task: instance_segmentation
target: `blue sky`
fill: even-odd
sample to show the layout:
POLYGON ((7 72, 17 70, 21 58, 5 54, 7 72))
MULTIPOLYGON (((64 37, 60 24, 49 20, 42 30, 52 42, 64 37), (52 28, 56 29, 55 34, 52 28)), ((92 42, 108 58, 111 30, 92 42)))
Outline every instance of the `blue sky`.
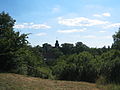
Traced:
POLYGON ((14 27, 15 31, 19 31, 22 33, 31 33, 29 36, 28 40, 33 46, 37 45, 41 45, 46 42, 52 45, 54 45, 56 39, 58 39, 60 44, 67 42, 67 43, 71 43, 82 42, 87 45, 91 47, 101 47, 111 45, 113 42, 112 36, 118 29, 120 25, 120 10, 119 3, 120 5, 120 0, 0 0, 0 12, 4 11, 9 13, 15 20, 16 18, 16 23, 14 27))

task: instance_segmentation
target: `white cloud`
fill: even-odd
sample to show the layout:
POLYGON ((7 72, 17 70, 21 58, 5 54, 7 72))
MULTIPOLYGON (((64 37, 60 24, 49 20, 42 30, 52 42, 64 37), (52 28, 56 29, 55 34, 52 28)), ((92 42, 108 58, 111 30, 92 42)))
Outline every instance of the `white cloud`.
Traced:
POLYGON ((101 36, 89 35, 85 35, 87 36, 83 36, 83 38, 90 39, 99 39, 97 40, 106 39, 112 39, 112 36, 101 36))
POLYGON ((107 22, 109 21, 104 21, 95 19, 91 19, 83 17, 76 18, 68 19, 64 19, 60 17, 58 20, 58 23, 63 25, 70 26, 90 26, 101 25, 109 23, 107 22))
POLYGON ((110 13, 106 12, 107 13, 97 14, 92 15, 95 17, 110 17, 112 15, 110 13))
POLYGON ((101 15, 108 17, 112 16, 111 15, 110 13, 104 13, 101 15))
POLYGON ((112 39, 112 36, 106 36, 103 38, 108 39, 112 39))
POLYGON ((48 29, 52 27, 44 24, 40 24, 28 23, 24 23, 22 24, 16 24, 14 27, 14 28, 19 29, 48 29))
POLYGON ((114 23, 110 24, 103 27, 107 29, 108 28, 120 27, 120 23, 114 23))
POLYGON ((92 16, 97 17, 102 17, 102 16, 98 14, 95 14, 92 16))
POLYGON ((13 27, 17 29, 21 29, 25 28, 25 25, 19 24, 18 26, 18 24, 13 27))
POLYGON ((107 31, 102 30, 98 32, 102 33, 105 33, 107 31))
POLYGON ((34 35, 38 36, 46 36, 48 34, 46 33, 39 33, 34 35))
POLYGON ((33 24, 35 25, 31 25, 30 28, 37 29, 48 29, 52 27, 42 24, 33 24))
POLYGON ((81 29, 76 29, 64 30, 59 30, 56 32, 61 33, 70 33, 79 32, 83 32, 87 29, 85 28, 81 29))
POLYGON ((55 13, 61 12, 60 11, 60 5, 56 5, 53 9, 52 7, 52 12, 55 13))
POLYGON ((59 12, 61 10, 59 8, 55 7, 55 9, 54 7, 52 11, 55 12, 59 12))
POLYGON ((93 38, 96 38, 96 36, 92 35, 86 35, 88 36, 84 36, 84 38, 91 38, 89 39, 93 38))

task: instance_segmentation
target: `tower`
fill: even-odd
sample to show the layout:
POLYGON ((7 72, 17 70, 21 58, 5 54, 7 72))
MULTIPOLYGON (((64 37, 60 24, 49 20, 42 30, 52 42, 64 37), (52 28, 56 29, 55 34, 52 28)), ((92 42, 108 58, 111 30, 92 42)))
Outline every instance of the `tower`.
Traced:
POLYGON ((55 47, 55 48, 59 48, 59 44, 58 40, 56 40, 55 47))

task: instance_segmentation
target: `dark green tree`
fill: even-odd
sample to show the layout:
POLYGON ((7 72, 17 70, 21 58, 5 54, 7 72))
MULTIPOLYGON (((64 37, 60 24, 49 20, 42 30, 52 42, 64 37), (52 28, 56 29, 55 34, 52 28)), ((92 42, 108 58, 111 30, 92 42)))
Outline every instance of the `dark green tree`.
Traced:
POLYGON ((63 51, 63 54, 68 55, 72 54, 73 52, 74 45, 69 43, 65 43, 60 46, 62 46, 61 49, 62 53, 63 51))
POLYGON ((67 80, 80 81, 84 81, 95 82, 95 81, 97 78, 97 69, 95 65, 96 63, 96 61, 92 55, 88 52, 82 52, 82 53, 70 55, 68 56, 64 56, 59 58, 56 64, 53 68, 53 74, 55 74, 58 79, 67 80))
POLYGON ((112 48, 115 49, 119 49, 120 51, 120 27, 118 31, 119 32, 117 32, 113 35, 113 39, 114 43, 112 44, 112 48))
POLYGON ((0 14, 0 71, 8 71, 13 67, 14 67, 13 61, 14 63, 13 59, 17 50, 19 50, 21 48, 26 46, 28 42, 26 39, 27 38, 27 34, 21 34, 21 36, 19 32, 15 32, 13 29, 13 28, 15 21, 13 18, 10 17, 8 13, 3 12, 1 13, 0 14))
POLYGON ((89 47, 88 47, 84 44, 81 42, 77 42, 75 47, 75 51, 74 52, 78 54, 81 52, 86 51, 90 50, 89 49, 89 47))
POLYGON ((48 52, 52 47, 50 44, 46 43, 44 43, 43 46, 43 53, 48 53, 48 52))
POLYGON ((105 77, 107 82, 112 83, 110 82, 120 83, 120 77, 119 79, 120 75, 120 69, 119 71, 120 67, 120 51, 118 50, 112 50, 110 51, 109 51, 105 53, 102 54, 99 59, 101 61, 99 63, 100 67, 100 71, 101 75, 105 77))

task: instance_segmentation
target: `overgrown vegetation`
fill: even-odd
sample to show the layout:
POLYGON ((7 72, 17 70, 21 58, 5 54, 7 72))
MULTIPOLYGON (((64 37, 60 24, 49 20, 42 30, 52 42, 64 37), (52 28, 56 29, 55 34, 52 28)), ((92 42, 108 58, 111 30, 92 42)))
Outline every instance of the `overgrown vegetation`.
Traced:
POLYGON ((15 20, 7 13, 3 12, 1 13, 0 14, 0 72, 10 72, 20 74, 44 78, 55 79, 64 80, 75 81, 79 81, 96 82, 103 84, 107 84, 111 83, 118 84, 120 83, 120 36, 120 30, 113 35, 113 38, 114 42, 111 46, 100 48, 91 48, 87 46, 81 42, 78 42, 74 45, 69 43, 65 43, 60 46, 58 40, 56 41, 55 46, 51 46, 51 45, 47 43, 43 44, 42 48, 40 45, 33 47, 29 45, 28 46, 28 42, 26 38, 28 38, 28 34, 20 34, 20 32, 15 32, 13 27, 15 22, 15 20))

